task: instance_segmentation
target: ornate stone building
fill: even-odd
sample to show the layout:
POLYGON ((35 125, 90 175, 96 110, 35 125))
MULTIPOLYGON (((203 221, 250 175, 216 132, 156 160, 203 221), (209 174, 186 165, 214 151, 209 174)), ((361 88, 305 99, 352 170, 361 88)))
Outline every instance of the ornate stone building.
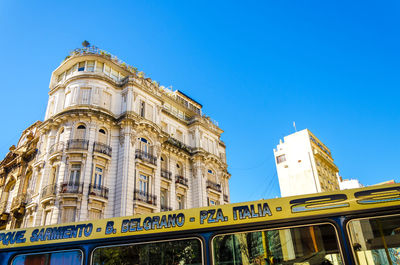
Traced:
MULTIPOLYGON (((21 197, 26 209, 19 222, 8 222, 8 227, 39 225, 103 218, 228 203, 229 199, 229 189, 228 182, 230 175, 227 170, 225 146, 220 137, 223 131, 209 118, 202 114, 202 105, 180 91, 173 91, 162 86, 110 54, 95 47, 86 47, 73 51, 52 74, 50 83, 49 100, 44 122, 35 126, 39 128, 40 135, 37 140, 38 150, 34 160, 29 165, 32 176, 30 181, 23 175, 28 186, 18 189, 18 194, 29 194, 29 202, 21 197)), ((9 201, 6 189, 10 190, 11 180, 2 181, 3 187, 2 202, 9 201)), ((3 214, 11 214, 2 207, 3 214)), ((16 182, 18 177, 13 175, 16 182)))

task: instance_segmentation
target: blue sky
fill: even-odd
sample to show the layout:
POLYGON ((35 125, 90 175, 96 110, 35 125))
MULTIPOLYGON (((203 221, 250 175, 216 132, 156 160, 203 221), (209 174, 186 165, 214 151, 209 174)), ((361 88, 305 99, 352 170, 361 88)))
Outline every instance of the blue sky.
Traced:
POLYGON ((80 46, 84 39, 144 71, 148 76, 166 86, 171 85, 203 104, 203 111, 217 121, 224 132, 222 139, 226 142, 229 171, 232 175, 230 183, 232 202, 280 196, 274 160, 273 149, 284 136, 294 132, 293 120, 299 130, 308 128, 330 148, 341 175, 346 178, 357 178, 364 184, 368 185, 392 179, 399 181, 400 120, 399 116, 400 54, 400 1, 154 1, 0 1, 0 70, 2 103, 0 107, 2 130, 0 141, 0 154, 3 158, 11 145, 16 144, 21 132, 34 121, 43 119, 48 97, 48 87, 51 73, 71 50, 80 46))

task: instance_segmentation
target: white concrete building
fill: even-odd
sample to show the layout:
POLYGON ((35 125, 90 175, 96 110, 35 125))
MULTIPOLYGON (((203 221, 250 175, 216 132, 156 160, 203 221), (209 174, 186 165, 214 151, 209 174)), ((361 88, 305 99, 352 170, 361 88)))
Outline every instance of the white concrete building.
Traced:
POLYGON ((136 214, 229 203, 229 187, 228 182, 230 175, 227 170, 225 145, 220 138, 223 131, 209 118, 202 114, 202 105, 181 92, 167 89, 110 54, 95 47, 88 47, 74 50, 51 75, 48 105, 44 121, 39 128, 38 154, 32 166, 32 179, 27 191, 32 194, 23 206, 25 212, 23 226, 41 225, 136 214))
POLYGON ((314 193, 339 189, 338 178, 338 169, 333 160, 330 150, 317 138, 307 129, 306 129, 284 137, 284 142, 281 140, 274 152, 275 159, 279 181, 281 197, 314 193))
POLYGON ((358 179, 342 179, 340 176, 339 180, 339 184, 340 190, 351 189, 364 187, 359 181, 358 179))

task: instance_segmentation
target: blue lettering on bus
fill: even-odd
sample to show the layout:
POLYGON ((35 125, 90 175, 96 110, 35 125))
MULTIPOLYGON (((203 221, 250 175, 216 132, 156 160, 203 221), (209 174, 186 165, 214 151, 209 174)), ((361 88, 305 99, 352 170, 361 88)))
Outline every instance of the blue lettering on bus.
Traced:
POLYGON ((267 203, 262 203, 264 204, 257 204, 257 208, 255 205, 251 204, 250 207, 246 205, 244 206, 239 206, 233 207, 233 216, 234 220, 240 219, 252 218, 265 217, 266 215, 270 216, 272 215, 269 207, 267 203))
POLYGON ((22 231, 14 232, 0 233, 0 241, 1 241, 3 245, 7 245, 17 243, 24 243, 26 240, 26 238, 24 237, 26 230, 24 230, 22 231))
POLYGON ((228 220, 228 217, 225 217, 223 213, 222 209, 218 208, 217 210, 213 209, 200 211, 200 224, 204 224, 205 221, 207 221, 207 223, 213 223, 224 222, 228 220))
POLYGON ((147 217, 142 220, 141 218, 125 219, 122 221, 121 228, 121 233, 133 232, 147 230, 145 231, 151 230, 155 230, 165 228, 169 228, 179 226, 177 227, 182 227, 185 222, 185 216, 182 212, 178 214, 172 214, 159 216, 147 217))
POLYGON ((50 228, 35 229, 32 233, 30 238, 30 242, 45 241, 57 240, 64 239, 74 238, 88 237, 90 236, 93 230, 93 226, 92 222, 87 224, 83 224, 67 226, 63 226, 50 228))

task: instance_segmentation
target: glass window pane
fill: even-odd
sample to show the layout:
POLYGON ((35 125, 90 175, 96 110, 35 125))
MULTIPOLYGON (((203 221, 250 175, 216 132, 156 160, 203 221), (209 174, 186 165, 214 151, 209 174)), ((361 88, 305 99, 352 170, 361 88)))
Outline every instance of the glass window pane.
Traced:
POLYGON ((227 264, 260 264, 264 265, 271 264, 326 264, 343 265, 339 250, 336 234, 333 225, 322 225, 299 227, 294 228, 248 232, 217 236, 213 240, 213 246, 214 264, 218 265, 227 264))
POLYGON ((93 265, 114 264, 134 265, 139 264, 153 265, 168 264, 180 264, 193 265, 202 264, 201 244, 200 244, 199 240, 193 239, 188 240, 181 240, 162 242, 143 244, 119 246, 94 249, 93 260, 93 265))
POLYGON ((348 228, 350 236, 351 244, 355 253, 355 260, 360 265, 368 264, 369 265, 400 264, 400 216, 395 216, 365 219, 357 220, 353 220, 349 222, 348 228))
POLYGON ((61 252, 47 253, 37 254, 19 255, 13 260, 12 265, 78 265, 82 264, 82 253, 79 251, 64 251, 66 252, 61 252))

